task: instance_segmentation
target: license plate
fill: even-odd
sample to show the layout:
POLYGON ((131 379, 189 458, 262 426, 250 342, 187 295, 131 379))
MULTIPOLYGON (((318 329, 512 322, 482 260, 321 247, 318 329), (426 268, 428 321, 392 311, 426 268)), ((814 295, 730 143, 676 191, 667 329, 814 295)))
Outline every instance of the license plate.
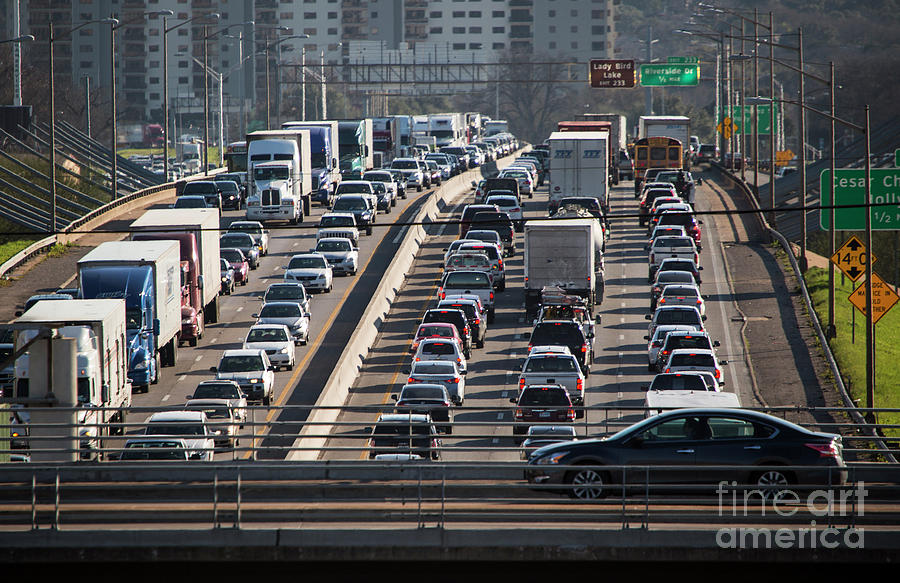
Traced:
POLYGON ((551 414, 551 412, 549 411, 541 411, 539 415, 540 418, 549 418, 551 414))

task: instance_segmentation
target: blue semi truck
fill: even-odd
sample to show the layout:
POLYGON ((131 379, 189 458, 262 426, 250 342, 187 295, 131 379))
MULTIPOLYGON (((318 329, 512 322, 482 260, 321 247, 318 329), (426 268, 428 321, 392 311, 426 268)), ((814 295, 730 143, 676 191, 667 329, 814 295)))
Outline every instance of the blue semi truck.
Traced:
POLYGON ((312 174, 313 200, 330 207, 333 201, 337 187, 341 180, 341 176, 337 156, 339 150, 338 141, 338 121, 289 121, 282 124, 282 129, 300 129, 309 130, 310 136, 310 151, 312 174))
POLYGON ((181 325, 182 294, 186 292, 180 260, 179 242, 171 240, 151 241, 124 241, 104 242, 78 261, 79 285, 83 299, 123 298, 125 302, 128 351, 128 377, 135 391, 147 391, 150 384, 158 383, 161 367, 175 366, 181 325))

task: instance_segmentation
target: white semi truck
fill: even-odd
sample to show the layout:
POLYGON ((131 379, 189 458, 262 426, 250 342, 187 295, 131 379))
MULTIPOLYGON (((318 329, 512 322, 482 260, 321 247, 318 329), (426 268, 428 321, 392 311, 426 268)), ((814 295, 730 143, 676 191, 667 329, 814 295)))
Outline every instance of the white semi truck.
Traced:
POLYGON ((597 132, 554 132, 549 136, 550 154, 550 168, 549 209, 551 214, 555 212, 562 198, 574 196, 590 196, 598 199, 605 214, 609 212, 609 175, 608 134, 597 132))
POLYGON ((525 226, 524 266, 526 318, 534 316, 537 312, 542 290, 546 287, 556 286, 562 288, 567 294, 582 296, 589 307, 601 303, 604 290, 603 229, 595 218, 579 219, 556 219, 528 221, 525 226))
MULTIPOLYGON (((90 459, 97 457, 104 436, 123 435, 127 412, 132 403, 132 386, 128 376, 128 360, 126 322, 126 302, 122 299, 76 299, 66 303, 65 310, 61 309, 57 302, 39 301, 15 321, 16 347, 22 348, 43 330, 55 330, 56 336, 76 340, 76 398, 79 409, 77 419, 81 459, 90 459)), ((30 386, 30 354, 27 352, 15 360, 16 397, 21 398, 42 396, 48 392, 46 387, 30 386)), ((20 418, 29 419, 27 407, 18 414, 20 418)))
POLYGON ((309 214, 312 194, 312 177, 310 131, 302 129, 255 131, 247 135, 248 151, 248 178, 249 186, 246 216, 249 221, 286 220, 292 224, 301 223, 305 214, 309 214))
POLYGON ((639 119, 639 138, 663 137, 674 138, 680 142, 684 153, 684 168, 690 169, 690 145, 691 121, 689 117, 683 116, 641 116, 639 119))

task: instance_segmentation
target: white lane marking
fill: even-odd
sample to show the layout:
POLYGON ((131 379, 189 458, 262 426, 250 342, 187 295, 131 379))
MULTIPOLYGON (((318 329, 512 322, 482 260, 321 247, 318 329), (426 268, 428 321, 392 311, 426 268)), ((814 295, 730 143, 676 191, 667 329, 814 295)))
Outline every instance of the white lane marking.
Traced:
POLYGON ((622 400, 623 398, 623 394, 621 391, 617 393, 617 400, 622 400))
POLYGON ((218 337, 215 337, 210 340, 211 345, 212 343, 216 343, 218 341, 218 337))
POLYGON ((625 336, 624 334, 620 334, 619 336, 619 340, 621 341, 625 340, 625 336))
POLYGON ((508 392, 504 390, 504 391, 501 392, 501 398, 503 399, 507 399, 508 397, 508 392))
POLYGON ((620 318, 621 323, 625 323, 626 319, 623 317, 620 318))
POLYGON ((171 395, 167 394, 163 396, 161 400, 163 402, 167 402, 165 401, 169 400, 170 396, 171 395))
POLYGON ((497 438, 493 438, 492 440, 492 444, 496 444, 499 443, 499 439, 497 438))
POLYGON ((627 308, 627 303, 623 301, 622 303, 621 301, 621 307, 625 308, 626 306, 627 308))
POLYGON ((393 240, 392 243, 396 245, 400 243, 405 235, 409 227, 405 225, 398 234, 393 240))
POLYGON ((182 381, 186 379, 186 375, 181 375, 178 379, 178 381, 182 381))
POLYGON ((498 413, 497 418, 497 420, 502 420, 504 416, 504 413, 500 412, 502 413, 498 413))
POLYGON ((244 308, 243 306, 239 306, 236 310, 238 312, 242 311, 244 308))
POLYGON ((199 362, 202 358, 202 355, 198 355, 195 359, 194 358, 195 362, 199 362))

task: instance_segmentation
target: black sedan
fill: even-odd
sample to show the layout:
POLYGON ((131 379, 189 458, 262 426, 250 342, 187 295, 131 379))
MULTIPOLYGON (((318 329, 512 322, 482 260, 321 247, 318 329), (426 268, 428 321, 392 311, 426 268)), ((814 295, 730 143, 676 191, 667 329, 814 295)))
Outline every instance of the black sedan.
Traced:
POLYGON ((643 489, 647 478, 653 484, 701 484, 714 486, 724 481, 751 485, 766 496, 786 489, 790 484, 835 486, 845 483, 847 475, 842 454, 842 439, 839 435, 814 432, 771 415, 739 409, 704 408, 700 409, 679 409, 648 418, 607 438, 555 444, 535 450, 529 458, 525 476, 529 483, 544 486, 562 486, 552 490, 582 499, 596 499, 613 492, 622 492, 622 469, 604 471, 603 466, 638 466, 626 473, 627 485, 643 489), (702 466, 724 466, 704 471, 702 466))
POLYGON ((255 240, 249 233, 241 232, 230 232, 220 236, 220 248, 235 248, 241 250, 244 254, 248 261, 250 268, 255 270, 258 266, 260 261, 259 248, 255 240))

